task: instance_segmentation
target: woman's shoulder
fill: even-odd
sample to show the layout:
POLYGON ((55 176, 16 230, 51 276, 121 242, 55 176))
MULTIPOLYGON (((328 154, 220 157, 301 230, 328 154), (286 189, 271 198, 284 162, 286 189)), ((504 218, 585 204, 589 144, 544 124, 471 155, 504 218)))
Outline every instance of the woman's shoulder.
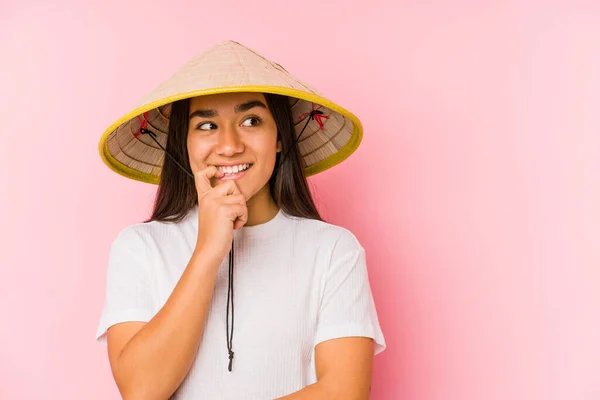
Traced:
POLYGON ((113 243, 117 243, 138 244, 158 243, 172 240, 186 235, 186 232, 193 230, 193 220, 189 215, 177 222, 157 221, 155 220, 147 222, 143 221, 130 223, 120 228, 114 238, 113 243))
POLYGON ((141 250, 147 247, 148 230, 145 223, 140 222, 136 222, 124 226, 119 229, 112 239, 111 248, 128 248, 137 250, 141 250))
POLYGON ((354 247, 360 249, 362 247, 356 235, 348 228, 340 224, 321 220, 286 215, 287 218, 294 221, 295 229, 301 232, 304 236, 323 244, 332 245, 341 244, 345 247, 354 247))

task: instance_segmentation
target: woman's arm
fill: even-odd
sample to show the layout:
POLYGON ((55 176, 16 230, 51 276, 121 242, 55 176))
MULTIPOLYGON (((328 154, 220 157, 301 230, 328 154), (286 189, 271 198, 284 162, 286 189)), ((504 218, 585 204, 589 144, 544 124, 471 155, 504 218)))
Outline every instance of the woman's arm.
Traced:
POLYGON ((321 342, 315 348, 315 363, 317 382, 287 396, 282 397, 277 400, 364 400, 369 398, 371 381, 374 346, 372 339, 363 337, 346 337, 321 342))
POLYGON ((219 262, 195 251, 189 263, 166 303, 148 323, 128 322, 114 325, 107 330, 108 353, 113 375, 123 399, 162 399, 169 398, 182 382, 190 369, 199 345, 213 293, 219 262))

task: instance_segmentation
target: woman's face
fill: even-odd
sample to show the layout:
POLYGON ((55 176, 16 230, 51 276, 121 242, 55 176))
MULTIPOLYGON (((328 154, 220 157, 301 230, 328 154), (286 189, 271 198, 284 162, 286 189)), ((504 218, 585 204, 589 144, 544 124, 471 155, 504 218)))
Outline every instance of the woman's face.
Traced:
POLYGON ((221 179, 212 178, 213 187, 227 180, 235 180, 242 194, 248 200, 262 189, 268 190, 267 184, 274 168, 278 149, 277 128, 263 93, 228 93, 191 98, 190 105, 187 144, 191 167, 193 173, 210 166, 215 166, 226 174, 221 179))

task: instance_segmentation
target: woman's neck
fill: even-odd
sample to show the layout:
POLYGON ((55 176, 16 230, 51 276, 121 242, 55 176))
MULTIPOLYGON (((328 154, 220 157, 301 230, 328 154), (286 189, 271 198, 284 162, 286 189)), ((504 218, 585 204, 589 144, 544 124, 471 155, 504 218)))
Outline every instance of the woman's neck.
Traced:
POLYGON ((279 211, 279 208, 270 194, 270 189, 268 184, 267 184, 247 202, 248 214, 248 219, 245 226, 252 226, 266 223, 275 217, 279 211))

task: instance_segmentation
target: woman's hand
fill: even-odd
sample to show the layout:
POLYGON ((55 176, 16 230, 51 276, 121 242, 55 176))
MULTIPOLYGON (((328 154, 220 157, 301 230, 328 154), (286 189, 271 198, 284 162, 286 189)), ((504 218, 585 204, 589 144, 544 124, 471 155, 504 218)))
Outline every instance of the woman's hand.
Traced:
POLYGON ((211 166, 195 173, 195 184, 198 195, 198 236, 195 250, 221 261, 230 250, 233 237, 233 229, 239 229, 247 222, 248 216, 246 201, 234 180, 227 180, 213 188, 210 179, 223 177, 223 173, 215 167, 211 166))

